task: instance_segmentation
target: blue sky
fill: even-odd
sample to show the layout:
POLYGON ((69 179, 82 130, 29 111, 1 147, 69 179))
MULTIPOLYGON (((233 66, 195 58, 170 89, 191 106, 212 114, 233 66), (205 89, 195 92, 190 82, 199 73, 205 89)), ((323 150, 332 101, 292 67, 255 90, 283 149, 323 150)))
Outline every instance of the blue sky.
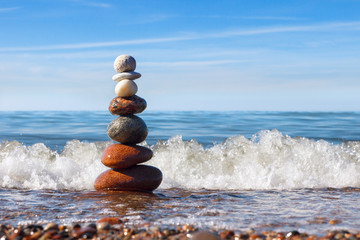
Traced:
POLYGON ((111 78, 116 73, 113 67, 113 60, 120 54, 131 54, 137 61, 137 70, 143 76, 135 81, 140 89, 137 94, 148 101, 148 110, 216 110, 349 111, 360 111, 360 0, 274 1, 239 0, 233 1, 191 1, 183 0, 149 1, 45 0, 41 1, 19 0, 0 0, 0 110, 107 110, 110 100, 115 97, 114 88, 116 84, 111 78))

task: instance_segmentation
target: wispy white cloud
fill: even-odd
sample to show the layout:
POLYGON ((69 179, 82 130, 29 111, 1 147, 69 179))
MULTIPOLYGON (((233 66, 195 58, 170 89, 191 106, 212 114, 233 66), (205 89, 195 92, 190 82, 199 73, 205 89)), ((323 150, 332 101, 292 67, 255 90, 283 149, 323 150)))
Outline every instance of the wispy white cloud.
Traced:
POLYGON ((334 22, 317 24, 309 25, 287 26, 274 27, 260 28, 244 30, 237 30, 220 32, 220 33, 209 34, 205 37, 221 38, 220 37, 243 36, 257 35, 266 34, 278 33, 295 32, 301 32, 324 31, 339 31, 356 30, 360 30, 360 21, 353 22, 334 22))
POLYGON ((80 4, 84 6, 94 7, 103 8, 111 8, 112 6, 111 4, 99 2, 90 1, 82 0, 74 0, 72 1, 80 4))
POLYGON ((163 66, 161 67, 168 66, 172 66, 174 67, 179 66, 183 67, 184 66, 202 66, 219 65, 223 64, 240 63, 246 62, 248 61, 240 60, 214 60, 212 61, 188 61, 168 62, 143 62, 142 65, 145 66, 163 66))
POLYGON ((19 7, 12 7, 8 8, 0 8, 0 13, 4 12, 8 12, 13 11, 19 9, 19 7))
POLYGON ((130 25, 143 24, 147 24, 152 23, 159 22, 173 18, 177 16, 178 15, 162 14, 150 14, 152 15, 147 15, 140 18, 138 18, 134 17, 131 21, 124 21, 120 19, 121 20, 116 23, 119 25, 130 25))
POLYGON ((171 42, 175 41, 188 40, 195 39, 191 37, 170 37, 168 38, 153 38, 143 39, 131 40, 121 41, 107 42, 89 43, 67 44, 51 45, 45 46, 23 47, 18 47, 0 48, 0 52, 19 51, 30 51, 53 50, 76 49, 92 48, 107 47, 108 47, 128 45, 136 45, 152 43, 171 42))
POLYGON ((253 20, 272 20, 287 21, 291 21, 306 20, 306 18, 295 17, 285 16, 243 16, 239 18, 253 20))
POLYGON ((234 19, 238 19, 257 20, 269 20, 288 21, 293 21, 302 20, 306 20, 306 18, 297 17, 283 16, 237 16, 227 15, 229 16, 221 15, 204 15, 203 17, 211 18, 234 19))
POLYGON ((88 43, 66 44, 26 47, 10 47, 0 48, 0 52, 32 51, 52 50, 79 49, 92 48, 109 47, 131 45, 139 45, 153 43, 183 41, 216 38, 223 38, 241 36, 246 36, 281 33, 292 32, 300 32, 323 31, 343 31, 360 30, 360 21, 355 21, 353 22, 331 22, 318 24, 308 25, 285 26, 275 27, 270 27, 250 29, 244 29, 227 31, 212 33, 190 33, 182 36, 158 38, 152 38, 118 41, 106 42, 88 43))

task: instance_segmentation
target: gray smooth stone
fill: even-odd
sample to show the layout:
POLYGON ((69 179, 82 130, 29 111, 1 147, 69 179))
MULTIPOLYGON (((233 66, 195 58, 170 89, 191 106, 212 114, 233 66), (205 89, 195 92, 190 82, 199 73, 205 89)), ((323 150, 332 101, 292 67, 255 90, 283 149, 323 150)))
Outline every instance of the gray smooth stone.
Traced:
POLYGON ((212 233, 205 231, 198 231, 200 232, 196 232, 192 235, 191 240, 220 240, 220 237, 212 233))
POLYGON ((121 73, 122 72, 131 72, 135 70, 136 66, 136 61, 132 56, 128 55, 121 55, 117 57, 114 62, 114 68, 117 72, 121 73))
POLYGON ((148 129, 145 123, 141 118, 134 115, 129 115, 125 116, 121 116, 115 119, 108 125, 107 132, 108 136, 113 140, 125 144, 134 144, 142 142, 145 140, 148 134, 148 129))
POLYGON ((113 81, 118 81, 118 82, 125 79, 133 80, 137 79, 141 77, 141 74, 136 72, 124 72, 116 74, 112 77, 113 81))

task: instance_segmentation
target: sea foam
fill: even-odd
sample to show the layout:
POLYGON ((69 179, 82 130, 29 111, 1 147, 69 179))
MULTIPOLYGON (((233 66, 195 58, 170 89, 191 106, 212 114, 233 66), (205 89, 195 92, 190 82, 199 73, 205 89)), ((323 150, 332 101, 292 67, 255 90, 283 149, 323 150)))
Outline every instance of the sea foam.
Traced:
MULTIPOLYGON (((235 190, 252 189, 279 189, 340 187, 360 187, 360 142, 345 142, 341 144, 333 144, 323 140, 315 140, 299 137, 294 138, 283 134, 276 130, 265 130, 255 134, 250 140, 241 135, 228 138, 225 142, 205 148, 194 140, 184 141, 181 136, 175 136, 166 141, 161 141, 150 147, 154 152, 154 156, 147 164, 158 167, 163 173, 164 178, 160 188, 211 189, 231 189, 235 190)), ((92 190, 94 181, 99 174, 107 169, 100 161, 102 151, 113 142, 98 142, 92 143, 73 140, 68 142, 61 153, 51 150, 42 143, 26 146, 16 141, 7 141, 0 143, 0 187, 4 188, 72 190, 92 190)))

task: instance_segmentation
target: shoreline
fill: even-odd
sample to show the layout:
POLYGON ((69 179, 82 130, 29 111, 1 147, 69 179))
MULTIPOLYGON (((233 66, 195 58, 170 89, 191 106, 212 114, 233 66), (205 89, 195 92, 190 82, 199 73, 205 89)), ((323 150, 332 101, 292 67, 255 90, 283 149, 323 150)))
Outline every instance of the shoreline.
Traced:
POLYGON ((188 224, 182 225, 175 225, 171 227, 153 226, 149 223, 139 227, 134 227, 124 222, 120 218, 112 217, 105 217, 95 222, 87 223, 77 223, 65 225, 61 225, 54 222, 48 222, 44 224, 27 224, 15 226, 5 224, 0 221, 0 240, 34 240, 38 239, 42 240, 51 239, 168 239, 172 240, 179 239, 209 240, 216 239, 267 240, 282 240, 286 239, 301 240, 349 239, 354 240, 360 239, 360 229, 356 231, 340 230, 330 230, 325 234, 309 234, 305 232, 300 232, 296 230, 290 231, 258 231, 254 228, 247 231, 241 230, 218 230, 200 229, 188 224))

